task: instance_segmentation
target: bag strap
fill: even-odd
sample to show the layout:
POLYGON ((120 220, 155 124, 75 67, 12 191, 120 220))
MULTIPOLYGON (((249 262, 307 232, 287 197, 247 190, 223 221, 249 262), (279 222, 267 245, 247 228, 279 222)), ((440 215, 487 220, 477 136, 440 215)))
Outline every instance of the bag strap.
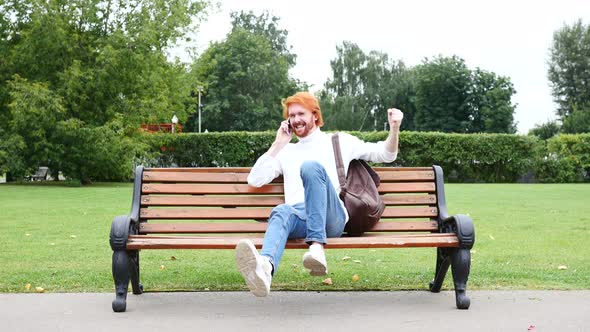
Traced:
POLYGON ((343 161, 341 153, 339 137, 338 133, 336 133, 332 135, 332 142, 334 155, 336 163, 337 172, 341 190, 346 187, 345 186, 345 178, 343 161))

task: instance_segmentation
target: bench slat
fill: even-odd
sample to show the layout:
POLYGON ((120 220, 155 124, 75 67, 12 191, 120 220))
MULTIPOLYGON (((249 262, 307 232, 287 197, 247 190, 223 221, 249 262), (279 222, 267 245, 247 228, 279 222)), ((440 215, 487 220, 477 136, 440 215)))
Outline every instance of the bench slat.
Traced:
MULTIPOLYGON (((249 173, 252 167, 204 167, 186 168, 178 167, 176 168, 145 168, 144 172, 181 172, 204 173, 249 173)), ((397 171, 401 172, 410 171, 408 172, 417 171, 425 171, 432 170, 432 167, 373 167, 373 169, 379 172, 382 171, 388 171, 386 172, 397 171)))
MULTIPOLYGON (((285 203, 283 196, 190 196, 186 195, 182 196, 169 196, 143 195, 141 198, 141 205, 144 206, 273 206, 285 203)), ((419 205, 436 204, 436 195, 382 195, 383 200, 386 205, 419 205)))
MULTIPOLYGON (((143 183, 160 182, 189 183, 246 183, 247 179, 248 173, 229 172, 225 173, 179 172, 143 171, 143 183)), ((378 172, 382 182, 411 181, 434 181, 434 173, 431 169, 427 171, 382 171, 378 172)), ((283 183, 281 176, 273 181, 275 183, 283 183)))
MULTIPOLYGON (((209 219, 213 220, 218 219, 267 219, 270 215, 272 208, 245 208, 241 209, 233 208, 178 208, 172 209, 160 208, 145 208, 140 210, 140 217, 143 219, 209 219)), ((431 218, 437 216, 437 208, 433 207, 412 207, 402 208, 386 207, 381 218, 431 218)))
MULTIPOLYGON (((139 234, 168 233, 261 233, 265 233, 268 223, 256 223, 252 222, 246 223, 236 223, 238 222, 222 223, 217 222, 213 223, 140 223, 139 234)), ((371 232, 396 232, 419 231, 425 231, 434 232, 438 231, 438 226, 436 222, 432 221, 423 221, 405 222, 378 222, 371 230, 371 232)))
MULTIPOLYGON (((165 194, 283 194, 283 184, 268 185, 258 188, 252 187, 246 184, 144 184, 142 187, 142 193, 147 194, 154 194, 158 193, 165 194)), ((378 187, 379 193, 413 193, 426 192, 430 193, 435 192, 435 182, 414 182, 412 183, 383 183, 378 187)))
MULTIPOLYGON (((333 238, 329 239, 325 247, 327 249, 344 248, 385 248, 408 247, 458 247, 459 243, 455 234, 433 234, 430 236, 419 235, 419 236, 388 234, 386 235, 343 238, 333 238)), ((229 237, 181 237, 177 238, 167 237, 153 237, 135 236, 131 235, 127 242, 127 249, 131 250, 144 249, 234 249, 241 238, 237 236, 229 237)), ((304 239, 287 240, 286 248, 293 249, 307 249, 308 245, 304 239)), ((261 248, 263 239, 259 237, 253 237, 252 241, 257 248, 261 248)))

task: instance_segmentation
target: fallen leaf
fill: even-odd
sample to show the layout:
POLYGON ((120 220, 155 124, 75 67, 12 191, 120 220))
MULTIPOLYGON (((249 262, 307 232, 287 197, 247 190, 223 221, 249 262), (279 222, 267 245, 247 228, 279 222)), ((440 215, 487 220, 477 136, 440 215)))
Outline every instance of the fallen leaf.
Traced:
POLYGON ((78 236, 74 235, 71 235, 70 238, 75 238, 78 236))
POLYGON ((495 240, 495 238, 491 235, 489 235, 489 237, 491 240, 495 240))
POLYGON ((44 293, 45 289, 44 291, 44 288, 40 287, 35 287, 35 291, 38 293, 44 293))
POLYGON ((344 261, 349 260, 352 258, 349 256, 344 256, 342 259, 344 261))
POLYGON ((560 265, 559 267, 558 265, 558 270, 566 270, 568 267, 564 265, 560 265))
POLYGON ((358 282, 359 280, 359 276, 356 274, 352 276, 352 281, 354 282, 358 282))
POLYGON ((328 285, 332 285, 333 283, 331 278, 327 278, 323 280, 323 284, 328 285))
POLYGON ((299 267, 298 264, 292 264, 292 268, 295 269, 297 269, 299 267))
POLYGON ((29 284, 28 282, 25 286, 26 291, 27 290, 30 290, 31 286, 30 282, 29 284))
POLYGON ((163 270, 167 268, 163 265, 161 265, 160 268, 160 270, 163 270))
POLYGON ((178 259, 174 256, 172 256, 171 255, 170 260, 174 261, 178 259))
POLYGON ((353 260, 353 262, 357 263, 361 263, 361 261, 359 260, 353 260))

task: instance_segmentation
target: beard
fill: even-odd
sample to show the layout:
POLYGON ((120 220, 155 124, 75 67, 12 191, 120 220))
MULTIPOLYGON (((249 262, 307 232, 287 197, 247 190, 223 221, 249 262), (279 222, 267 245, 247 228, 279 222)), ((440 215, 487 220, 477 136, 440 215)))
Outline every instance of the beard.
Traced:
POLYGON ((301 121, 300 121, 296 124, 292 126, 293 131, 297 137, 302 138, 308 136, 316 127, 315 123, 313 120, 309 122, 301 121), (301 128, 295 128, 300 126, 303 125, 301 128))

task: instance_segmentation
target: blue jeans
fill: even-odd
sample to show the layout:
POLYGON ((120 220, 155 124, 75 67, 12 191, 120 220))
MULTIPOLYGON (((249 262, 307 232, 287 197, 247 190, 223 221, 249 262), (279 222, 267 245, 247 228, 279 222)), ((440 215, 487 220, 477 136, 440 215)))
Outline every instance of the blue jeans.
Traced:
POLYGON ((317 242, 325 244, 328 237, 341 237, 345 226, 345 214, 337 194, 324 168, 318 162, 306 161, 301 165, 300 174, 303 182, 305 202, 293 205, 283 204, 276 206, 271 213, 268 226, 265 234, 261 254, 270 258, 276 272, 285 248, 287 239, 305 238, 306 243, 317 242))

